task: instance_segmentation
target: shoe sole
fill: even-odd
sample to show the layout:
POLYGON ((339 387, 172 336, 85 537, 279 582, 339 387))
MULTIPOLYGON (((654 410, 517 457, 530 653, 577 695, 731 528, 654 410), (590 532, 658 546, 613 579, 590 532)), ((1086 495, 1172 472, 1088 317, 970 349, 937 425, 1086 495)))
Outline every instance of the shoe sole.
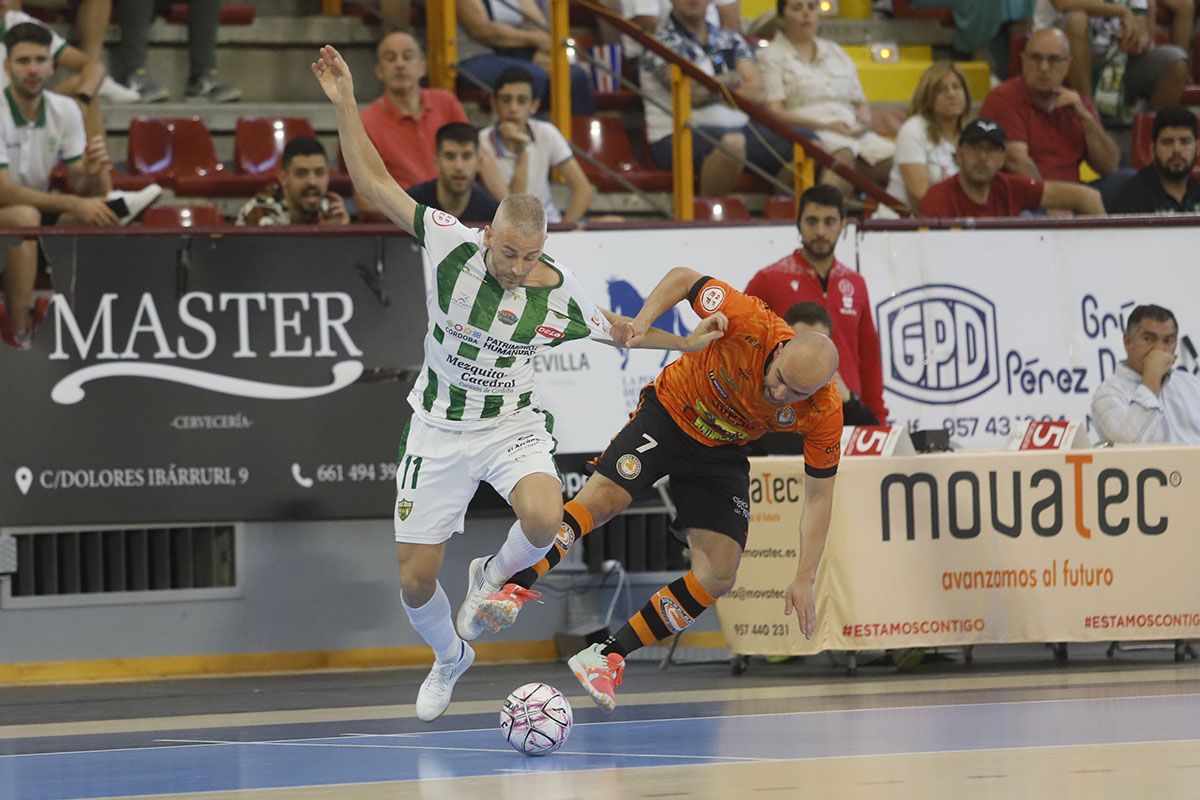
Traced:
MULTIPOLYGON (((482 627, 472 633, 468 628, 468 623, 478 621, 478 611, 473 617, 469 617, 464 614, 467 600, 465 599, 456 616, 456 629, 460 637, 467 641, 474 641, 482 632, 482 627)), ((474 567, 477 562, 482 564, 486 563, 486 557, 478 557, 469 564, 466 598, 471 596, 475 583, 474 579, 475 571, 474 567)))
POLYGON ((476 620, 490 628, 494 634, 503 628, 514 625, 522 607, 512 600, 485 600, 481 605, 476 614, 476 620))
POLYGON ((595 690, 588 679, 586 670, 579 662, 576 656, 572 656, 568 661, 568 666, 572 671, 576 678, 598 706, 609 712, 613 711, 615 707, 615 698, 609 696, 595 690))
MULTIPOLYGON (((467 664, 450 683, 451 696, 453 691, 454 686, 459 678, 472 666, 475 658, 475 654, 472 648, 467 648, 468 655, 467 664)), ((441 717, 448 709, 450 703, 449 699, 444 707, 434 716, 427 719, 422 718, 418 715, 419 720, 425 722, 432 722, 441 717)))

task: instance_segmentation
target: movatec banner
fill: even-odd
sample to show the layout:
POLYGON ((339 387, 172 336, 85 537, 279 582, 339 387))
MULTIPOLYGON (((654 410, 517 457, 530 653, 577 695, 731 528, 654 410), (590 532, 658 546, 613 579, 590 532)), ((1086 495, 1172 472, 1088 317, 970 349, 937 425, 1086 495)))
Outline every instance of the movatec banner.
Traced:
POLYGON ((831 527, 816 586, 818 626, 811 641, 800 636, 795 616, 784 616, 783 590, 795 575, 804 479, 802 460, 780 457, 751 459, 752 523, 736 586, 716 604, 722 629, 733 653, 770 655, 966 644, 1197 638, 1200 634, 1200 593, 1195 576, 1200 557, 1200 523, 1193 509, 1200 480, 1200 448, 1164 446, 1051 452, 958 453, 889 458, 853 457, 843 459, 837 478, 831 527))

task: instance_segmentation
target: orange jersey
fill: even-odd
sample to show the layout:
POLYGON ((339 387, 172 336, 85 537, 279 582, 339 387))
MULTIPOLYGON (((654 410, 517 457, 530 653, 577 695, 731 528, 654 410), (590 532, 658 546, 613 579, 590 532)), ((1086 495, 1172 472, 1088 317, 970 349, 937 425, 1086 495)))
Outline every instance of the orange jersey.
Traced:
POLYGON ((833 474, 840 460, 840 442, 843 422, 841 397, 833 381, 805 400, 787 405, 772 405, 763 398, 763 387, 766 365, 777 345, 795 337, 791 328, 759 299, 743 294, 724 282, 707 276, 694 286, 688 299, 701 319, 722 311, 730 321, 724 336, 711 343, 703 351, 686 353, 663 369, 655 382, 657 397, 679 427, 697 441, 712 446, 749 443, 771 430, 805 434, 804 456, 808 470, 833 474))

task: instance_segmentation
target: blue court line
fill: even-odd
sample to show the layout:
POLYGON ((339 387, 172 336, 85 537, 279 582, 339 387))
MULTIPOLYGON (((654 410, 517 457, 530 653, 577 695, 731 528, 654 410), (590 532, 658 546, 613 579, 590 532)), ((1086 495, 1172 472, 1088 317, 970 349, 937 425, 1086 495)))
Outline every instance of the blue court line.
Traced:
MULTIPOLYGON (((24 800, 50 800, 452 778, 524 772, 555 772, 693 764, 907 754, 952 751, 1197 740, 1200 736, 1200 694, 1145 697, 889 708, 585 723, 577 725, 563 751, 545 758, 524 758, 509 748, 492 728, 246 742, 208 739, 210 730, 184 744, 176 740, 140 748, 0 756, 0 797, 24 800)), ((671 706, 662 706, 659 713, 671 714, 671 706)))

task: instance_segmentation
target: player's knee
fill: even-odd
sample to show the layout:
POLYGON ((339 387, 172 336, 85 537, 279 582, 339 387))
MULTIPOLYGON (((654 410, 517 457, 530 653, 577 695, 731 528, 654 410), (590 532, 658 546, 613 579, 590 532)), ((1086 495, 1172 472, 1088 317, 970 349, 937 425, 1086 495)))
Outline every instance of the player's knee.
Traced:
POLYGON ((708 594, 714 598, 718 598, 729 592, 733 587, 736 581, 736 568, 730 569, 714 566, 695 571, 697 579, 708 594))
POLYGON ((400 579, 404 603, 411 608, 417 608, 426 604, 432 597, 436 590, 437 584, 437 576, 415 568, 402 566, 400 572, 400 579))

